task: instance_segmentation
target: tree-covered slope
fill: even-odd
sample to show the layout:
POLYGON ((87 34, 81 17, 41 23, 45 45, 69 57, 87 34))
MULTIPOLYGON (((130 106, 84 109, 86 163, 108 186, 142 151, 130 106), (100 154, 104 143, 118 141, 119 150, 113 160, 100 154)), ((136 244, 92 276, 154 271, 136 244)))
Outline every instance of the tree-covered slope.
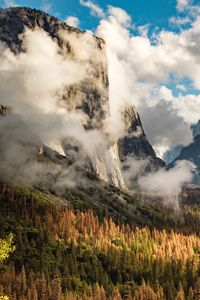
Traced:
MULTIPOLYGON (((190 295, 198 293, 198 277, 200 276, 199 261, 200 237, 194 232, 199 232, 200 227, 199 216, 200 212, 198 208, 185 207, 181 213, 173 215, 172 211, 167 210, 167 218, 162 212, 162 218, 158 216, 161 212, 159 207, 152 207, 152 224, 151 229, 135 219, 135 225, 123 224, 118 224, 109 217, 109 212, 101 211, 96 207, 96 214, 86 208, 87 200, 69 194, 67 200, 58 198, 49 193, 44 193, 32 188, 24 187, 18 187, 6 184, 1 184, 0 193, 0 237, 6 237, 9 232, 13 232, 15 241, 16 250, 10 256, 5 265, 1 266, 0 283, 0 292, 9 295, 11 299, 50 299, 54 300, 65 299, 153 299, 167 299, 174 300, 178 294, 184 293, 189 295, 189 299, 199 299, 190 295), (160 220, 159 229, 153 228, 153 218, 157 218, 155 213, 160 220), (108 216, 103 218, 103 214, 108 216)), ((140 207, 147 216, 150 212, 149 207, 144 204, 140 207)))

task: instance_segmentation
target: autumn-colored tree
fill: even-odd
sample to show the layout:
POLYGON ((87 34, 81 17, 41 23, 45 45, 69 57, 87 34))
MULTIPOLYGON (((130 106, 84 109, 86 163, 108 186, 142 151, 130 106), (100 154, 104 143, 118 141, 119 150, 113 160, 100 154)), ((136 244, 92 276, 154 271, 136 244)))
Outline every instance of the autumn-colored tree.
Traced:
POLYGON ((55 278, 52 282, 51 287, 51 295, 50 299, 53 300, 61 300, 61 279, 59 277, 55 278))
POLYGON ((4 262, 9 256, 9 254, 15 250, 15 246, 13 246, 13 235, 11 234, 9 234, 6 239, 0 239, 0 263, 4 262))
POLYGON ((178 293, 175 299, 176 300, 185 300, 185 294, 183 289, 181 285, 178 293))
POLYGON ((93 211, 81 211, 59 205, 54 205, 50 200, 46 205, 40 194, 35 196, 32 192, 26 194, 23 190, 23 195, 19 194, 17 190, 3 187, 3 195, 7 197, 5 201, 0 199, 1 208, 0 213, 1 226, 0 231, 2 237, 11 227, 16 237, 16 251, 13 256, 13 261, 8 260, 7 265, 0 273, 0 295, 7 294, 11 299, 24 300, 44 300, 48 299, 77 300, 113 300, 122 298, 128 300, 138 299, 159 300, 173 300, 178 299, 199 300, 199 285, 198 281, 200 260, 199 254, 200 242, 200 237, 197 231, 200 225, 199 217, 193 225, 193 218, 194 210, 189 212, 191 219, 187 219, 188 227, 183 229, 174 225, 173 230, 133 226, 124 224, 120 225, 115 223, 113 219, 101 217, 100 221, 93 211), (19 224, 16 228, 12 224, 19 224), (197 229, 194 234, 193 228, 197 229), (176 289, 180 283, 180 288, 176 289))
POLYGON ((154 292, 152 288, 143 281, 142 285, 141 286, 135 294, 135 299, 133 300, 158 300, 156 293, 154 292))
MULTIPOLYGON (((6 239, 0 239, 0 263, 4 262, 9 256, 9 254, 15 250, 15 246, 13 246, 13 235, 11 234, 9 234, 6 239)), ((5 296, 1 295, 0 298, 0 300, 7 300, 9 299, 8 296, 5 296)))
POLYGON ((47 296, 47 286, 45 276, 43 272, 41 278, 38 278, 36 282, 36 285, 38 293, 38 298, 41 300, 46 300, 47 296))
POLYGON ((115 287, 113 290, 112 294, 110 299, 115 300, 122 300, 122 298, 118 288, 115 287))

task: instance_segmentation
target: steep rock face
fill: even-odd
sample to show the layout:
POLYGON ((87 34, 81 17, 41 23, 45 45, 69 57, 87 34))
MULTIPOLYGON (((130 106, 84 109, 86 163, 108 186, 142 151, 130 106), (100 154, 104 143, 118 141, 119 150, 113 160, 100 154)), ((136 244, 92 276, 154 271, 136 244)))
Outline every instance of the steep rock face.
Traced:
POLYGON ((195 164, 197 168, 196 173, 193 179, 193 182, 197 184, 200 184, 200 119, 195 126, 194 124, 192 127, 193 135, 193 142, 190 144, 186 146, 182 146, 179 153, 176 156, 173 161, 168 164, 169 168, 173 167, 176 162, 180 160, 186 160, 190 161, 195 164))
POLYGON ((0 9, 0 41, 6 44, 16 55, 24 50, 22 46, 22 41, 20 37, 26 28, 33 30, 39 28, 43 30, 57 43, 62 54, 75 61, 85 63, 89 71, 83 80, 79 83, 66 86, 64 93, 60 95, 60 99, 67 110, 72 112, 77 111, 83 113, 82 124, 86 131, 91 129, 100 131, 104 141, 91 153, 87 151, 80 142, 74 138, 68 137, 62 142, 54 140, 50 143, 46 145, 45 152, 52 156, 55 157, 55 151, 66 157, 68 165, 80 159, 83 168, 88 167, 100 178, 117 186, 125 188, 125 185, 120 168, 120 161, 124 161, 128 156, 132 155, 142 159, 148 157, 150 162, 149 166, 149 170, 156 170, 165 164, 157 158, 153 149, 146 137, 138 114, 134 107, 127 109, 123 116, 125 131, 125 135, 120 139, 118 143, 112 142, 112 138, 107 135, 105 125, 109 117, 108 81, 107 62, 105 48, 105 42, 101 39, 72 27, 45 13, 34 9, 15 7, 17 8, 0 9), (83 46, 86 56, 81 54, 83 46), (85 42, 87 43, 83 43, 83 37, 85 42))
POLYGON ((180 154, 181 151, 184 147, 184 145, 179 144, 181 145, 176 145, 176 146, 169 150, 165 153, 163 158, 164 158, 165 163, 168 165, 174 161, 180 154))
POLYGON ((165 166, 165 163, 161 159, 157 158, 154 150, 152 146, 149 142, 146 136, 141 122, 140 117, 135 107, 128 107, 125 111, 122 117, 124 122, 125 135, 120 139, 118 143, 119 151, 119 156, 121 161, 125 161, 128 156, 133 156, 137 159, 149 159, 148 169, 153 171, 165 166))

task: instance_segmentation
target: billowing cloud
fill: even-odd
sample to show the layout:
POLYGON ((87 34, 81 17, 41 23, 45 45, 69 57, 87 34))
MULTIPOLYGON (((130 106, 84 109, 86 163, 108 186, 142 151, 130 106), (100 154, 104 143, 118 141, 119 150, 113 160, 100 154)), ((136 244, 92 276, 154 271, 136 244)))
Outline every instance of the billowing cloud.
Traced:
POLYGON ((89 8, 91 12, 92 15, 97 16, 100 18, 102 18, 106 15, 105 14, 103 10, 99 5, 92 1, 82 0, 80 0, 80 4, 84 6, 89 8))
POLYGON ((1 78, 0 85, 2 98, 6 99, 7 105, 12 107, 15 112, 20 113, 19 100, 24 107, 30 105, 47 113, 54 110, 56 106, 56 97, 54 97, 55 91, 67 84, 71 84, 76 82, 83 78, 85 72, 83 67, 71 60, 66 58, 60 54, 58 54, 58 46, 44 31, 37 29, 34 31, 27 30, 24 34, 22 48, 27 51, 22 53, 18 56, 15 56, 10 50, 1 45, 1 67, 0 65, 1 78), (10 96, 11 89, 8 89, 8 82, 12 88, 12 90, 17 92, 10 96), (42 101, 38 101, 37 99, 42 99, 42 101))
POLYGON ((177 144, 182 144, 186 145, 192 141, 192 134, 189 126, 184 123, 182 118, 178 116, 176 111, 171 106, 171 104, 163 100, 157 104, 153 106, 147 108, 141 109, 141 118, 145 120, 144 125, 146 134, 149 140, 154 146, 157 151, 157 154, 162 157, 166 149, 170 148, 177 144))
POLYGON ((192 0, 177 0, 177 4, 176 6, 178 14, 178 16, 175 16, 171 17, 169 21, 171 25, 181 27, 186 24, 192 24, 196 18, 200 15, 200 8, 199 4, 195 4, 196 1, 192 0))
POLYGON ((197 95, 189 94, 187 95, 181 96, 181 95, 178 97, 174 97, 173 101, 174 108, 177 109, 178 115, 180 116, 189 124, 197 123, 200 118, 200 95, 197 95))
POLYGON ((68 57, 63 56, 59 51, 58 46, 45 32, 40 29, 33 31, 27 29, 21 37, 22 41, 22 47, 24 51, 17 55, 11 52, 4 44, 0 44, 0 57, 1 61, 0 70, 0 81, 1 103, 7 106, 10 112, 6 118, 0 118, 1 156, 1 172, 7 171, 13 178, 16 169, 19 176, 31 170, 30 181, 33 177, 37 178, 38 174, 42 168, 40 164, 34 163, 32 159, 37 152, 38 145, 51 145, 54 141, 61 149, 61 143, 62 139, 72 133, 78 136, 83 130, 79 114, 70 114, 65 107, 60 96, 63 92, 66 85, 77 83, 85 77, 86 71, 85 66, 72 60, 68 57), (34 168, 30 169, 33 162, 34 168))
POLYGON ((179 208, 178 197, 182 189, 183 184, 191 181, 195 170, 195 166, 191 162, 185 161, 178 161, 175 167, 169 170, 162 169, 155 173, 146 175, 139 178, 139 184, 142 190, 152 193, 158 196, 163 196, 166 201, 166 204, 171 204, 175 208, 179 208))
POLYGON ((126 27, 129 27, 131 22, 131 18, 126 11, 118 7, 109 6, 108 9, 108 13, 114 17, 118 22, 126 27))
MULTIPOLYGON (((28 29, 21 35, 22 47, 23 51, 15 55, 5 44, 0 43, 0 82, 1 104, 6 105, 8 109, 8 116, 0 118, 0 133, 1 141, 0 145, 1 161, 0 177, 7 175, 8 180, 17 179, 30 183, 38 182, 44 177, 45 183, 59 177, 56 181, 56 185, 77 183, 82 178, 81 174, 87 169, 94 170, 100 177, 106 181, 112 176, 117 184, 123 183, 117 159, 117 150, 111 150, 110 142, 105 137, 104 131, 99 129, 101 126, 98 118, 90 129, 86 130, 84 126, 89 118, 88 113, 84 113, 81 106, 87 95, 92 96, 100 93, 102 102, 102 110, 107 108, 107 84, 97 74, 104 76, 101 72, 107 71, 106 59, 104 51, 99 49, 99 45, 94 37, 87 32, 78 35, 71 32, 60 31, 59 35, 64 44, 62 50, 58 45, 47 33, 37 27, 34 31, 28 29), (63 165, 52 170, 52 165, 45 168, 34 158, 47 146, 64 156, 63 165), (66 55, 65 46, 70 45, 71 52, 66 55), (96 74, 97 67, 101 73, 96 74), (69 161, 70 167, 65 162, 69 161), (87 89, 87 93, 83 89, 87 89)), ((100 113, 102 122, 105 117, 100 113)), ((100 109, 100 102, 96 114, 100 109)))
POLYGON ((101 36, 106 40, 109 65, 110 93, 111 121, 111 129, 116 136, 121 129, 119 118, 115 117, 120 115, 121 109, 128 103, 136 106, 141 114, 142 120, 148 136, 155 147, 162 153, 177 143, 184 144, 189 144, 192 140, 192 134, 190 128, 191 124, 197 122, 200 117, 200 99, 198 95, 192 93, 188 94, 184 90, 184 95, 180 94, 183 90, 181 83, 182 79, 187 77, 192 81, 194 88, 200 89, 200 55, 199 51, 200 27, 200 19, 197 15, 190 28, 183 30, 179 33, 168 31, 154 32, 150 38, 148 35, 148 26, 145 34, 138 29, 139 34, 134 34, 132 30, 133 26, 130 16, 117 8, 109 7, 107 17, 102 19, 97 29, 97 34, 101 36), (177 79, 177 86, 181 87, 181 91, 179 95, 174 96, 173 91, 168 86, 171 74, 174 74, 177 79))

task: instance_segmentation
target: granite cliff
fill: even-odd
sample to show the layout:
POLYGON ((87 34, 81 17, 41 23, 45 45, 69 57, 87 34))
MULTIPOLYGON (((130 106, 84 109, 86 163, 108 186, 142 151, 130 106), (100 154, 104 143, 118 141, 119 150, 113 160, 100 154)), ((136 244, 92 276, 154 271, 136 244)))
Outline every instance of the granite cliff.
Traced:
MULTIPOLYGON (((32 30, 39 29, 45 31, 57 44, 59 48, 59 52, 73 61, 80 62, 86 65, 89 70, 84 78, 78 83, 66 85, 62 94, 58 96, 58 100, 67 111, 76 113, 79 112, 84 116, 81 120, 83 128, 87 132, 94 130, 100 132, 102 141, 92 151, 88 151, 79 138, 66 136, 66 138, 61 140, 52 140, 50 144, 44 141, 40 141, 39 153, 52 157, 61 157, 69 165, 81 159, 81 165, 90 171, 99 178, 116 186, 124 188, 126 187, 121 171, 121 162, 124 162, 130 156, 139 159, 148 159, 149 163, 147 169, 149 171, 156 170, 166 165, 157 157, 144 132, 139 115, 134 107, 128 107, 122 114, 122 121, 124 124, 124 132, 118 141, 113 140, 111 134, 108 134, 106 126, 110 116, 109 105, 109 84, 105 42, 102 39, 70 26, 63 22, 43 12, 28 8, 14 7, 16 8, 0 9, 0 40, 2 45, 6 45, 16 56, 24 51, 22 36, 23 32, 28 29, 32 30)), ((2 105, 7 105, 6 99, 1 99, 2 105)), ((12 106, 7 108, 12 112, 12 106)))

